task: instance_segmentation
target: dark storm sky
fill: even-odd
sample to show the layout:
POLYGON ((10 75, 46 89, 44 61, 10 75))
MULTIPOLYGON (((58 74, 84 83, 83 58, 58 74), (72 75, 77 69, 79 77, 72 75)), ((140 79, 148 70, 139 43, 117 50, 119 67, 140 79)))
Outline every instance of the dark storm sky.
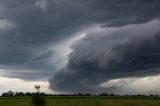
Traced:
MULTIPOLYGON (((49 79, 50 88, 56 91, 73 93, 78 92, 91 92, 91 93, 108 91, 99 85, 113 79, 117 79, 135 77, 144 77, 157 75, 160 73, 159 69, 160 61, 160 5, 160 0, 79 0, 0 0, 0 69, 6 70, 1 72, 1 76, 13 78, 17 78, 34 81, 35 80, 49 79)), ((113 88, 113 90, 118 88, 113 88)))

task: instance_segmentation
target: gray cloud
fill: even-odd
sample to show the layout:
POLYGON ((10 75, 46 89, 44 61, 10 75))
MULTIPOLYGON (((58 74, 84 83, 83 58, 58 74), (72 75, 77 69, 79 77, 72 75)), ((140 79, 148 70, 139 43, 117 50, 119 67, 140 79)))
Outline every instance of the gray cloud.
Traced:
POLYGON ((38 0, 37 2, 36 0, 35 6, 40 8, 45 11, 46 10, 48 9, 47 5, 47 1, 45 0, 38 0))
POLYGON ((142 1, 136 0, 132 1, 122 0, 103 0, 99 1, 95 0, 80 0, 82 1, 76 0, 70 0, 70 1, 73 5, 77 5, 77 7, 86 9, 85 10, 85 12, 83 14, 84 19, 85 19, 91 22, 96 22, 98 23, 103 22, 104 24, 104 26, 121 26, 129 24, 138 23, 143 23, 156 18, 159 18, 159 12, 157 11, 159 7, 159 1, 157 0, 152 1, 150 0, 140 0, 142 1))
MULTIPOLYGON (((160 0, 140 0, 142 1, 136 0, 132 1, 122 0, 68 0, 67 1, 63 0, 16 0, 12 1, 8 0, 1 0, 0 3, 0 68, 8 70, 8 69, 17 70, 32 70, 32 72, 37 74, 31 77, 34 79, 48 78, 56 69, 56 65, 50 62, 50 57, 57 57, 56 50, 51 50, 52 46, 57 45, 61 41, 66 38, 74 36, 74 33, 80 32, 89 28, 95 25, 100 25, 105 29, 111 27, 121 27, 126 25, 135 24, 145 23, 151 21, 155 19, 159 20, 159 11, 160 0)), ((130 60, 131 54, 127 52, 127 47, 132 46, 133 43, 123 43, 129 46, 120 45, 116 46, 124 40, 117 40, 119 39, 118 33, 115 37, 104 37, 104 40, 99 37, 95 36, 87 38, 86 41, 84 40, 79 44, 73 48, 74 52, 70 55, 70 59, 66 71, 70 80, 72 80, 73 75, 68 73, 69 69, 79 70, 86 70, 86 69, 93 70, 105 70, 108 64, 115 60, 100 61, 105 55, 106 47, 102 45, 107 44, 113 46, 108 48, 113 48, 114 53, 120 52, 119 56, 123 56, 126 52, 126 59, 130 60), (110 39, 117 43, 108 42, 108 44, 104 43, 106 39, 110 39), (100 48, 104 48, 93 56, 92 53, 100 48), (84 58, 79 56, 85 51, 84 58), (86 57, 91 55, 86 62, 84 61, 86 57), (96 47, 91 47, 96 44, 99 43, 96 47), (81 50, 75 49, 80 46, 81 50), (79 65, 74 65, 77 61, 79 65), (101 54, 101 57, 97 56, 101 54), (93 63, 89 61, 93 60, 93 63), (99 60, 94 60, 95 59, 101 59, 99 60), (94 41, 92 45, 92 40, 94 41), (100 43, 101 39, 103 41, 100 43)), ((4 76, 21 78, 26 80, 30 80, 30 75, 23 71, 19 72, 11 71, 13 72, 6 72, 4 76)), ((83 91, 87 90, 89 85, 95 85, 96 82, 88 80, 88 83, 85 79, 85 85, 83 91)), ((99 76, 100 78, 102 73, 94 77, 95 73, 93 73, 93 79, 97 80, 99 84, 103 78, 99 82, 99 76)), ((135 29, 142 30, 141 35, 147 28, 140 27, 135 29)), ((112 53, 111 57, 115 56, 115 59, 121 59, 117 54, 113 55, 112 53)), ((130 33, 128 33, 123 38, 127 41, 131 41, 127 39, 127 38, 130 33)), ((60 74, 56 74, 58 80, 58 76, 66 76, 65 73, 60 74)), ((122 63, 114 66, 121 67, 118 65, 124 65, 123 60, 122 63)), ((148 30, 152 32, 157 31, 152 28, 154 30, 149 30, 149 27, 148 30)), ((90 75, 90 72, 87 72, 85 76, 90 75)), ((69 89, 65 91, 70 91, 70 84, 67 89, 69 89)), ((133 61, 132 65, 133 64, 140 64, 133 61)), ((145 55, 140 57, 145 59, 145 55)), ((150 56, 150 58, 155 58, 154 56, 150 56)), ((82 73, 81 77, 85 78, 82 73)), ((83 84, 79 84, 78 86, 80 87, 83 84)), ((57 84, 57 88, 61 88, 57 84)), ((75 89, 76 92, 80 90, 75 89)), ((100 33, 96 33, 100 36, 100 33)), ((139 57, 134 57, 139 59, 140 59, 139 57)), ((112 66, 107 68, 113 68, 112 66)), ((80 72, 78 70, 77 74, 80 72)), ((133 32, 137 34, 139 33, 133 32)), ((137 62, 141 62, 140 60, 137 62)), ((77 75, 74 77, 78 77, 77 75)))
POLYGON ((99 29, 102 30, 87 35, 83 40, 73 46, 73 51, 70 55, 69 61, 66 67, 60 71, 57 72, 50 81, 50 87, 55 90, 74 93, 77 92, 89 92, 93 93, 106 91, 107 90, 99 86, 103 82, 113 79, 127 77, 142 77, 159 74, 159 66, 160 62, 159 60, 160 48, 159 43, 160 39, 159 26, 159 21, 154 21, 144 24, 136 25, 132 25, 124 27, 107 29, 99 29))
MULTIPOLYGON (((35 6, 35 2, 34 0, 22 1, 17 0, 15 1, 6 1, 2 0, 0 3, 3 7, 3 11, 1 13, 0 19, 2 19, 0 25, 6 27, 4 28, 8 30, 2 30, 0 33, 1 33, 0 40, 1 43, 0 48, 0 63, 2 67, 1 68, 9 69, 8 68, 15 70, 25 69, 32 70, 38 70, 40 74, 43 73, 39 76, 40 80, 44 74, 44 77, 48 78, 50 74, 54 71, 55 67, 53 64, 48 62, 49 58, 53 55, 54 55, 54 51, 50 50, 50 47, 57 43, 60 39, 64 39, 74 33, 81 29, 81 24, 74 26, 74 23, 78 23, 76 18, 72 20, 72 17, 77 17, 76 9, 74 10, 71 8, 67 8, 70 6, 63 6, 62 10, 58 7, 53 7, 57 5, 52 4, 51 8, 45 11, 43 11, 35 6), (9 22, 14 24, 14 26, 10 28, 10 26, 8 26, 13 24, 8 24, 9 22), (67 19, 68 21, 65 20, 67 19), (7 20, 5 21, 2 20, 7 20)), ((25 79, 30 80, 29 75, 24 72, 20 73, 17 73, 5 74, 11 77, 17 77, 17 74, 19 74, 18 76, 25 79)))

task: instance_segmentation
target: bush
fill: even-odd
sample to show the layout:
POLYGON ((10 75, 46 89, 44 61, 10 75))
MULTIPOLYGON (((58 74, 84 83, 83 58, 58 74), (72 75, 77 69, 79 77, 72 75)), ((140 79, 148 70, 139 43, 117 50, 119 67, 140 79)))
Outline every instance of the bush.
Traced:
POLYGON ((46 106, 46 101, 44 97, 40 94, 40 86, 36 85, 35 88, 37 91, 32 97, 32 101, 31 106, 46 106))
POLYGON ((32 96, 32 106, 46 106, 46 101, 44 97, 40 95, 41 94, 37 92, 36 94, 32 96))

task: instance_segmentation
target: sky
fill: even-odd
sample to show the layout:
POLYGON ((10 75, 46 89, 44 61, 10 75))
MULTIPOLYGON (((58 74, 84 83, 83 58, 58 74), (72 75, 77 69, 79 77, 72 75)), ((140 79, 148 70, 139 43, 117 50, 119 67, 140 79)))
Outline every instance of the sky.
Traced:
POLYGON ((134 0, 130 1, 126 0, 0 0, 0 93, 10 90, 17 91, 34 92, 34 85, 41 84, 42 91, 50 93, 67 93, 71 94, 76 93, 89 93, 96 94, 106 92, 112 92, 118 94, 160 94, 160 26, 160 0, 134 0))

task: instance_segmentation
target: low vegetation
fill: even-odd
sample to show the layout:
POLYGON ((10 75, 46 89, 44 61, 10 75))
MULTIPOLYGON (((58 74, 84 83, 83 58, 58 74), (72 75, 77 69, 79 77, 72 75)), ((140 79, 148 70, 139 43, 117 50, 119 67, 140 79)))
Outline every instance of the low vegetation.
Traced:
MULTIPOLYGON (((158 97, 151 97, 133 96, 47 96, 45 97, 46 101, 46 106, 159 106, 160 102, 160 98, 158 97)), ((32 97, 0 97, 0 106, 30 106, 31 98, 32 97)))
POLYGON ((9 91, 7 92, 2 94, 2 95, 0 98, 0 106, 159 106, 160 102, 160 96, 151 94, 147 96, 145 95, 132 95, 119 96, 112 93, 108 94, 109 93, 103 93, 99 95, 84 94, 80 93, 73 95, 65 95, 63 94, 59 95, 55 95, 47 94, 40 92, 40 86, 35 86, 36 92, 32 93, 26 92, 28 93, 18 92, 9 91))

